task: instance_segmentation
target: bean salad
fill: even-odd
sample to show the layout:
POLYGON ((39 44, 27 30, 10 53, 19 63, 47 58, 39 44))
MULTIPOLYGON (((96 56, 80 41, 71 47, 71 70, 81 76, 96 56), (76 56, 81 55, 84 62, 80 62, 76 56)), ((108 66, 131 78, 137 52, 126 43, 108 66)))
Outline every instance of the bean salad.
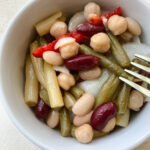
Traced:
MULTIPOLYGON (((123 12, 121 7, 116 8, 115 10, 104 13, 100 5, 94 2, 89 2, 84 6, 83 10, 74 14, 70 18, 64 13, 60 11, 56 12, 45 19, 35 24, 35 29, 37 34, 30 46, 30 50, 26 57, 25 72, 25 103, 32 108, 37 118, 44 121, 48 127, 61 131, 61 135, 65 137, 69 136, 77 139, 80 143, 89 144, 93 139, 105 136, 114 131, 117 126, 123 128, 128 126, 132 111, 140 111, 146 103, 145 100, 145 95, 127 85, 119 80, 119 75, 133 81, 144 87, 148 87, 146 83, 127 74, 124 70, 126 68, 137 72, 143 75, 148 76, 147 72, 138 69, 130 65, 131 60, 122 45, 124 43, 132 43, 133 39, 141 35, 142 31, 140 24, 133 18, 123 16, 123 12)), ((132 61, 142 64, 146 63, 135 57, 132 61)))

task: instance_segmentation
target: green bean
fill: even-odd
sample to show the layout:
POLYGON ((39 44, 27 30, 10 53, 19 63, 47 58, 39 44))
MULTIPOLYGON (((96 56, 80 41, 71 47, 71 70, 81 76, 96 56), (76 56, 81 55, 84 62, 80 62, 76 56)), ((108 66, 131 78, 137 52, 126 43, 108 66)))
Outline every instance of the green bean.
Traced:
POLYGON ((141 64, 142 64, 142 62, 139 58, 135 58, 131 61, 141 64))
POLYGON ((74 72, 72 74, 74 77, 75 81, 78 81, 80 77, 79 77, 78 73, 74 72))
POLYGON ((123 83, 117 98, 118 113, 119 115, 123 115, 126 111, 128 103, 130 93, 131 89, 132 88, 128 85, 124 83, 123 83))
MULTIPOLYGON (((102 131, 93 130, 93 138, 96 138, 94 139, 99 138, 104 136, 108 133, 100 132, 102 131)), ((72 137, 76 138, 75 137, 75 130, 77 127, 73 125, 72 125, 71 129, 71 133, 72 137)))
POLYGON ((62 17, 63 13, 61 11, 54 13, 54 14, 47 18, 37 23, 35 26, 37 33, 41 36, 48 34, 52 25, 58 18, 62 17))
POLYGON ((141 86, 147 89, 148 88, 148 84, 149 83, 143 82, 141 86))
POLYGON ((73 124, 71 127, 71 136, 75 138, 75 130, 76 128, 73 124))
POLYGON ((101 88, 96 98, 95 104, 95 108, 102 104, 103 103, 109 101, 111 101, 114 94, 116 90, 119 85, 120 81, 118 77, 114 74, 112 74, 104 83, 101 88))
POLYGON ((76 97, 74 98, 79 98, 85 93, 83 89, 82 89, 76 85, 77 86, 73 86, 70 90, 70 91, 73 95, 74 96, 76 97))
POLYGON ((40 88, 40 98, 49 106, 50 106, 49 101, 49 99, 48 94, 46 89, 42 88, 41 90, 40 88))
POLYGON ((62 13, 62 16, 56 20, 58 20, 64 22, 66 21, 66 15, 63 11, 62 13))
POLYGON ((130 60, 127 54, 119 42, 116 36, 114 36, 111 32, 107 31, 107 33, 111 41, 111 46, 112 54, 121 67, 125 68, 130 66, 130 60))
POLYGON ((117 113, 116 121, 117 119, 116 124, 117 126, 126 127, 128 126, 130 115, 130 110, 127 108, 125 113, 122 115, 118 115, 117 113))
MULTIPOLYGON (((116 101, 118 108, 118 115, 123 115, 126 111, 128 103, 128 100, 130 95, 131 87, 124 83, 122 86, 117 98, 117 103, 116 101)), ((147 83, 145 83, 140 80, 141 79, 134 78, 130 76, 129 79, 130 80, 134 82, 143 82, 142 83, 141 87, 142 86, 146 88, 147 88, 147 83)), ((135 62, 139 64, 142 64, 142 61, 140 59, 136 58, 131 61, 135 62)), ((131 65, 130 70, 135 71, 139 71, 139 69, 133 66, 132 67, 131 65)))
POLYGON ((104 136, 108 133, 100 132, 102 131, 93 130, 93 134, 94 134, 93 138, 99 138, 104 136))
POLYGON ((69 115, 69 111, 68 113, 67 109, 63 108, 60 110, 60 121, 61 135, 65 137, 66 136, 70 133, 71 129, 71 125, 69 115))
POLYGON ((34 71, 33 65, 31 61, 30 56, 27 56, 25 70, 25 75, 26 79, 25 84, 25 94, 24 92, 25 96, 24 94, 25 103, 29 106, 31 107, 36 106, 36 105, 38 101, 38 81, 36 75, 34 71))
POLYGON ((68 92, 65 92, 64 95, 64 99, 63 97, 64 101, 64 104, 66 108, 70 111, 72 111, 72 108, 76 101, 73 95, 68 92))
POLYGON ((99 63, 102 67, 106 68, 111 71, 118 76, 128 77, 127 73, 118 65, 111 60, 101 54, 96 52, 87 46, 83 44, 81 45, 80 46, 79 52, 80 51, 82 53, 91 55, 96 56, 100 58, 100 62, 99 63))
POLYGON ((39 47, 38 41, 34 41, 34 42, 30 44, 30 55, 31 59, 34 69, 36 76, 41 85, 45 88, 46 88, 46 83, 44 77, 43 61, 42 58, 35 58, 32 54, 32 53, 35 49, 39 47))
POLYGON ((39 37, 38 40, 40 46, 43 46, 48 44, 48 42, 45 38, 41 37, 39 37))
POLYGON ((64 105, 62 94, 59 86, 55 70, 54 71, 53 66, 45 62, 44 63, 44 72, 45 78, 47 89, 48 94, 49 98, 49 103, 51 107, 52 108, 54 109, 63 107, 64 105))
MULTIPOLYGON (((139 64, 142 64, 142 61, 140 59, 136 58, 135 58, 131 61, 139 64)), ((133 66, 131 68, 132 71, 138 71, 139 69, 137 67, 133 66)))

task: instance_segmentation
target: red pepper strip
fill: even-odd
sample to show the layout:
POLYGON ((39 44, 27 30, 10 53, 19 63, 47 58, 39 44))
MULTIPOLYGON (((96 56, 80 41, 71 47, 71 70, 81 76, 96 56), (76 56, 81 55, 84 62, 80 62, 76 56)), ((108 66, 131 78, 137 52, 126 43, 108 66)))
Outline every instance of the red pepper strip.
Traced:
POLYGON ((95 25, 102 25, 103 24, 102 15, 101 17, 97 16, 93 16, 92 18, 91 16, 89 23, 95 25))
POLYGON ((34 57, 41 58, 42 57, 44 52, 49 51, 53 51, 57 52, 60 50, 58 49, 54 49, 55 45, 56 44, 58 40, 54 40, 54 41, 44 46, 38 48, 34 50, 32 54, 34 57))
POLYGON ((117 8, 112 12, 103 14, 102 17, 106 17, 108 20, 111 16, 116 15, 122 16, 122 9, 123 8, 119 7, 117 8))
POLYGON ((80 43, 84 41, 86 38, 85 36, 79 33, 75 30, 75 31, 69 33, 70 36, 74 38, 75 38, 76 42, 80 43))
POLYGON ((38 48, 33 51, 32 55, 38 58, 41 58, 44 52, 48 51, 52 51, 59 52, 59 49, 56 49, 54 48, 56 43, 57 43, 58 40, 65 37, 72 37, 76 39, 76 42, 80 43, 81 42, 85 39, 85 35, 84 37, 83 35, 79 33, 75 30, 76 31, 74 31, 62 36, 58 39, 53 41, 53 42, 50 43, 44 46, 38 48))
POLYGON ((119 7, 117 8, 112 12, 103 14, 101 17, 97 16, 94 16, 90 19, 89 23, 91 24, 98 25, 103 24, 103 17, 107 18, 108 20, 111 16, 116 15, 122 16, 122 9, 123 8, 119 7))

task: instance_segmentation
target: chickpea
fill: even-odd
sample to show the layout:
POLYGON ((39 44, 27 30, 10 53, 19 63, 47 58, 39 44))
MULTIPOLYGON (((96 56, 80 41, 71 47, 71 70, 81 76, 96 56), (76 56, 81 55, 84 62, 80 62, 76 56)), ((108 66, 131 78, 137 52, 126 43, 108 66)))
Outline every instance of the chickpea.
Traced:
POLYGON ((49 114, 48 113, 47 121, 46 121, 48 126, 51 128, 54 128, 58 125, 59 121, 59 112, 54 110, 51 110, 49 114))
POLYGON ((131 34, 139 36, 141 33, 141 28, 139 24, 133 19, 129 17, 126 18, 128 25, 128 30, 131 34))
POLYGON ((94 35, 91 37, 90 44, 90 46, 96 51, 102 53, 104 53, 108 51, 110 47, 110 40, 107 34, 103 33, 98 33, 94 35))
POLYGON ((103 128, 102 132, 108 133, 109 132, 113 130, 116 124, 116 118, 115 117, 110 120, 108 122, 104 128, 103 128))
POLYGON ((91 142, 93 138, 93 129, 92 128, 89 124, 85 124, 75 129, 75 136, 77 140, 81 143, 86 144, 91 142))
POLYGON ((101 75, 101 69, 98 67, 94 67, 94 68, 86 70, 80 71, 79 72, 79 77, 84 80, 89 80, 97 78, 101 75))
POLYGON ((100 6, 97 4, 93 2, 89 2, 84 8, 84 15, 87 20, 90 20, 90 17, 95 16, 100 16, 101 14, 100 6))
POLYGON ((60 48, 60 51, 62 58, 67 59, 77 55, 78 54, 79 44, 75 42, 64 46, 60 48))
POLYGON ((74 105, 72 109, 72 112, 76 115, 81 116, 85 115, 90 112, 94 104, 95 100, 94 96, 93 95, 89 93, 86 93, 82 95, 77 101, 74 105))
POLYGON ((135 111, 139 111, 142 106, 144 101, 144 97, 143 94, 136 90, 133 90, 130 95, 129 100, 128 107, 133 110, 135 111))
POLYGON ((116 15, 114 15, 110 17, 108 21, 108 29, 115 35, 119 35, 123 33, 127 30, 127 25, 128 25, 127 21, 124 17, 116 15))
POLYGON ((76 126, 80 126, 86 123, 90 123, 90 119, 92 115, 93 111, 92 111, 87 114, 83 116, 75 116, 73 120, 73 124, 76 126))
POLYGON ((56 39, 67 33, 67 26, 65 22, 60 21, 56 21, 51 27, 50 30, 50 34, 56 38, 56 39))
POLYGON ((47 63, 58 66, 63 64, 64 62, 60 54, 52 51, 48 51, 43 53, 43 58, 47 63))
POLYGON ((61 88, 65 89, 63 90, 69 90, 74 84, 75 86, 75 80, 73 76, 74 75, 64 73, 60 73, 58 76, 58 82, 61 88))
POLYGON ((134 37, 133 36, 130 32, 127 31, 123 33, 119 36, 122 38, 122 39, 128 42, 128 41, 132 41, 130 40, 134 37))

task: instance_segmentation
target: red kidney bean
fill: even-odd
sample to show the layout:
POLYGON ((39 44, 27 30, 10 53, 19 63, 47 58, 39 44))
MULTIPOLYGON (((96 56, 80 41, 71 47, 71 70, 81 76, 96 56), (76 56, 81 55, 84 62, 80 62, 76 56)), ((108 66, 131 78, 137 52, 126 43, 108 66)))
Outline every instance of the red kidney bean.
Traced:
MULTIPOLYGON (((148 76, 148 72, 147 72, 143 70, 139 70, 139 72, 138 73, 142 75, 147 77, 148 76)), ((143 81, 134 82, 137 83, 135 84, 142 85, 143 81)))
POLYGON ((117 107, 115 103, 111 102, 108 102, 104 103, 95 109, 91 117, 91 122, 90 122, 92 127, 97 130, 100 131, 105 127, 108 121, 114 117, 115 117, 115 116, 117 113, 117 107))
POLYGON ((88 23, 86 24, 82 24, 77 27, 77 28, 78 33, 80 33, 84 35, 85 36, 90 37, 97 33, 102 32, 104 32, 105 29, 103 25, 96 25, 88 23))
POLYGON ((39 99, 38 103, 37 104, 35 109, 35 113, 38 118, 46 118, 48 114, 50 109, 48 105, 46 105, 42 99, 39 99))
POLYGON ((148 76, 148 72, 147 72, 143 70, 139 70, 139 74, 143 75, 144 76, 148 76))
POLYGON ((137 83, 135 84, 142 85, 143 82, 142 81, 138 81, 134 83, 137 83))
POLYGON ((99 65, 99 63, 100 59, 98 57, 90 55, 82 54, 77 56, 76 56, 65 61, 65 66, 70 70, 75 71, 79 71, 89 69, 99 65))
POLYGON ((147 102, 144 102, 141 108, 140 109, 140 110, 144 108, 147 104, 147 102))

